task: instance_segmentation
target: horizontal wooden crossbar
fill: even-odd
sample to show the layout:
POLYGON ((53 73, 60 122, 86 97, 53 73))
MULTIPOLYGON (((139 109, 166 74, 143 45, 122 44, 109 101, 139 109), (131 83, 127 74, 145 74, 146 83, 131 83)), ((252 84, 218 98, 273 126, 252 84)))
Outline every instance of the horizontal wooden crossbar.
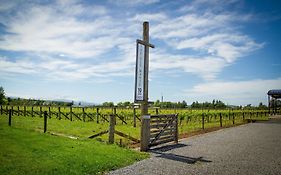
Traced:
POLYGON ((165 140, 157 141, 148 145, 151 147, 152 146, 156 146, 157 145, 166 143, 170 142, 175 141, 174 138, 172 138, 165 140))

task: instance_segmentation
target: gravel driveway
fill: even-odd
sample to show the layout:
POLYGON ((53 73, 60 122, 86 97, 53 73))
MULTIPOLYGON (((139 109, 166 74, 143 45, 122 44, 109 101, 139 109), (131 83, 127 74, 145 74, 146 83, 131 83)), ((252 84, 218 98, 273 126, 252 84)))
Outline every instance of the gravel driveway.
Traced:
POLYGON ((151 158, 138 162, 130 166, 107 173, 112 175, 115 174, 154 175, 158 174, 165 175, 201 174, 255 174, 281 174, 281 119, 278 118, 265 122, 252 123, 231 128, 228 128, 182 140, 176 145, 168 145, 151 150, 151 158))

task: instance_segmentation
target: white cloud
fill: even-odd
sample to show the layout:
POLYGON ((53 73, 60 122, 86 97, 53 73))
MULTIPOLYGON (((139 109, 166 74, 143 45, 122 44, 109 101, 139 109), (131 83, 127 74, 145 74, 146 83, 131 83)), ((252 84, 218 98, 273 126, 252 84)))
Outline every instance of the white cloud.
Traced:
POLYGON ((143 21, 147 21, 152 22, 150 21, 156 22, 160 22, 167 19, 167 16, 163 13, 158 13, 152 14, 146 13, 148 14, 137 14, 130 20, 138 22, 140 25, 143 21))
POLYGON ((14 62, 10 61, 6 58, 2 57, 0 57, 0 73, 13 73, 20 74, 24 73, 25 74, 36 73, 35 66, 33 63, 29 62, 26 60, 18 60, 14 62))
POLYGON ((267 80, 259 79, 243 81, 215 81, 211 82, 203 83, 196 85, 191 89, 185 91, 187 97, 193 99, 200 99, 210 101, 213 99, 221 99, 227 102, 231 102, 233 104, 238 105, 242 105, 251 104, 258 105, 259 102, 267 103, 267 95, 268 90, 273 89, 280 89, 281 85, 281 77, 276 79, 265 79, 267 80))
MULTIPOLYGON (((210 9, 198 11, 194 10, 199 8, 198 4, 207 3, 203 1, 194 1, 189 4, 193 9, 193 11, 181 9, 181 14, 172 14, 166 11, 151 13, 138 13, 129 16, 124 15, 122 19, 115 17, 106 6, 94 5, 86 5, 79 1, 73 0, 61 0, 54 4, 44 5, 33 3, 20 10, 13 16, 3 21, 8 33, 1 36, 0 49, 11 51, 20 51, 33 55, 32 58, 14 58, 2 60, 3 64, 1 72, 13 72, 32 73, 31 70, 38 72, 44 77, 51 78, 55 77, 75 79, 83 79, 93 77, 124 76, 133 75, 135 62, 135 38, 141 35, 141 21, 146 20, 152 21, 153 25, 150 29, 152 38, 167 44, 169 48, 163 47, 151 52, 151 71, 176 69, 197 75, 206 80, 215 80, 218 74, 226 67, 234 63, 238 59, 264 46, 263 44, 257 43, 250 37, 240 32, 237 23, 250 20, 249 15, 240 15, 222 11, 215 13, 210 9), (194 52, 182 52, 189 49, 194 52)), ((140 1, 132 1, 123 0, 114 2, 119 4, 124 3, 129 5, 158 3, 158 0, 140 1)), ((212 8, 213 3, 208 2, 212 8)))
POLYGON ((217 57, 208 56, 204 57, 194 57, 183 55, 174 55, 167 53, 161 52, 151 53, 151 61, 150 65, 151 71, 162 70, 176 69, 179 70, 197 75, 207 80, 213 80, 222 69, 229 65, 224 59, 217 57))
MULTIPOLYGON (((118 34, 121 32, 116 27, 114 20, 109 16, 93 17, 91 21, 85 20, 80 20, 77 16, 77 10, 71 11, 73 14, 69 16, 71 7, 76 8, 84 8, 85 14, 88 7, 83 7, 75 4, 70 7, 69 6, 56 7, 55 5, 45 6, 32 6, 28 9, 24 11, 21 11, 14 17, 5 24, 8 30, 11 34, 4 35, 0 44, 0 48, 5 50, 16 51, 41 52, 50 53, 59 53, 67 55, 71 57, 81 58, 96 57, 108 51, 112 48, 119 44, 118 34), (66 9, 67 13, 63 10, 66 9)), ((92 7, 93 9, 98 8, 98 12, 101 7, 92 7)))
POLYGON ((132 6, 139 5, 147 5, 159 2, 161 0, 111 0, 109 1, 115 4, 122 5, 128 5, 132 6))
POLYGON ((0 12, 3 12, 8 11, 16 6, 16 2, 14 1, 0 0, 0 5, 1 3, 0 8, 0 12))

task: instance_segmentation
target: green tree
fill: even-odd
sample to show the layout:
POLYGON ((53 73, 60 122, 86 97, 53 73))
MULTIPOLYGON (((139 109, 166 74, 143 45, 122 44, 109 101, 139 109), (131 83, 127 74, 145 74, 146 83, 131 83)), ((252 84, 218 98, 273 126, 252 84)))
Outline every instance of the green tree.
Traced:
POLYGON ((114 103, 112 102, 104 102, 102 105, 102 106, 107 107, 114 107, 114 103))
POLYGON ((0 105, 4 104, 5 102, 5 92, 3 87, 1 85, 0 90, 0 105))

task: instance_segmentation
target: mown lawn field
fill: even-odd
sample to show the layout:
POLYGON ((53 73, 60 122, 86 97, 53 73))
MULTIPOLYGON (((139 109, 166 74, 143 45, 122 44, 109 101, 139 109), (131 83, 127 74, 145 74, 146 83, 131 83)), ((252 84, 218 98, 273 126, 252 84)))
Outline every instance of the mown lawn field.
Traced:
POLYGON ((55 136, 46 133, 38 132, 21 128, 7 126, 7 124, 2 121, 0 124, 0 175, 25 174, 31 175, 50 174, 98 174, 131 164, 134 162, 147 158, 149 155, 145 153, 141 153, 114 145, 109 145, 105 143, 94 140, 86 139, 88 140, 78 140, 55 136))

